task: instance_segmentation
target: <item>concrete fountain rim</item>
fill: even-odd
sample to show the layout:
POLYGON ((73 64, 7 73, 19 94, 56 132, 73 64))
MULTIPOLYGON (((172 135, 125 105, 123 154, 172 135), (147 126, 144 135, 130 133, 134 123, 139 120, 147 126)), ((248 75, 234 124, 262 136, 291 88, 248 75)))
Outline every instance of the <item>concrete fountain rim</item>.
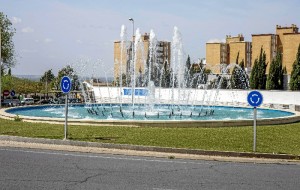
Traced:
MULTIPOLYGON (((81 119, 70 119, 69 117, 68 122, 69 125, 83 125, 106 126, 116 126, 139 127, 166 127, 173 128, 171 127, 186 128, 209 127, 222 127, 245 126, 253 126, 253 119, 233 120, 103 120, 81 119)), ((28 122, 41 123, 60 124, 64 124, 65 120, 64 118, 26 116, 8 113, 7 111, 13 109, 19 109, 33 107, 43 107, 46 105, 32 105, 28 106, 18 107, 13 107, 0 109, 0 118, 13 120, 17 116, 23 121, 28 122)), ((265 118, 257 120, 257 125, 273 125, 293 123, 300 121, 300 112, 293 111, 289 110, 289 111, 281 109, 272 109, 264 107, 260 107, 260 109, 265 109, 282 111, 289 112, 293 113, 294 115, 282 117, 272 118, 265 118)), ((235 106, 233 107, 250 108, 245 106, 235 106)), ((62 106, 62 104, 56 104, 54 105, 62 106)), ((233 106, 228 106, 220 105, 226 107, 231 107, 233 106)), ((80 104, 74 104, 77 105, 82 105, 80 104)))

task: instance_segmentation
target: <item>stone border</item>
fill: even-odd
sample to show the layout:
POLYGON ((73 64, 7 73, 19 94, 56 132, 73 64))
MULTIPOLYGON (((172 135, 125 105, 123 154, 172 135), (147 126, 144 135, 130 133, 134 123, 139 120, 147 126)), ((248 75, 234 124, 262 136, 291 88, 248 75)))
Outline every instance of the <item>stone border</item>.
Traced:
MULTIPOLYGON (((237 120, 205 120, 183 121, 177 121, 171 120, 167 121, 161 120, 152 120, 146 121, 148 120, 98 120, 76 119, 68 119, 68 125, 85 125, 108 126, 119 126, 142 127, 187 127, 191 128, 202 127, 221 127, 244 126, 249 126, 253 125, 253 119, 237 120)), ((292 112, 296 115, 291 116, 263 119, 257 119, 257 125, 273 125, 293 123, 300 121, 300 112, 292 112)), ((55 118, 37 117, 23 116, 19 116, 19 118, 26 122, 52 123, 55 124, 64 124, 64 118, 55 118)), ((10 114, 5 111, 12 108, 6 108, 4 109, 0 109, 0 116, 1 118, 13 120, 17 116, 14 114, 10 114)), ((279 110, 282 111, 287 111, 285 110, 279 110)))
POLYGON ((79 141, 67 140, 51 139, 35 138, 24 137, 12 136, 0 135, 0 141, 14 142, 39 144, 52 145, 74 146, 77 147, 99 148, 103 148, 113 150, 117 149, 118 150, 127 150, 141 152, 167 153, 171 155, 176 154, 194 155, 209 156, 218 156, 224 158, 241 158, 239 159, 246 158, 256 158, 265 159, 288 160, 296 162, 299 162, 300 158, 300 155, 280 154, 260 153, 242 152, 220 151, 212 151, 196 149, 173 148, 167 147, 146 146, 123 144, 102 143, 92 142, 79 141))
MULTIPOLYGON (((180 121, 168 120, 170 121, 160 120, 150 121, 144 120, 98 120, 76 119, 68 119, 68 123, 71 125, 85 125, 108 126, 120 126, 143 127, 183 127, 183 128, 187 127, 191 128, 200 127, 221 127, 244 126, 249 126, 253 125, 253 119, 237 120, 208 120, 180 121)), ((288 110, 296 115, 291 116, 263 119, 257 119, 257 125, 273 125, 293 123, 300 121, 300 112, 295 112, 288 110)), ((65 122, 64 118, 57 118, 37 117, 23 116, 19 116, 19 118, 26 122, 52 123, 57 124, 62 124, 65 122)), ((6 108, 4 109, 0 109, 0 118, 13 120, 17 116, 14 114, 10 114, 5 111, 12 108, 6 108)), ((285 110, 279 110, 282 111, 287 111, 285 110)))

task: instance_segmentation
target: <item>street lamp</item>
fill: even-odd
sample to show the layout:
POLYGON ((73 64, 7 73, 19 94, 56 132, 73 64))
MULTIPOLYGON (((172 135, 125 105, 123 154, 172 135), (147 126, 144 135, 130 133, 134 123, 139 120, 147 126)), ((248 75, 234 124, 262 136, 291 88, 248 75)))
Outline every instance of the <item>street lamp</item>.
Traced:
POLYGON ((131 61, 132 65, 132 71, 133 73, 132 72, 133 77, 132 86, 132 103, 134 106, 134 95, 135 91, 134 93, 135 88, 134 90, 135 82, 135 72, 134 57, 134 20, 133 18, 129 18, 129 21, 131 21, 133 25, 132 41, 132 56, 131 54, 132 58, 131 57, 132 63, 131 61))
POLYGON ((2 75, 1 77, 2 71, 2 64, 1 49, 1 39, 2 41, 1 36, 1 27, 0 30, 0 110, 2 106, 2 93, 1 84, 2 86, 1 81, 2 83, 1 79, 2 75))
MULTIPOLYGON (((2 75, 1 77, 2 71, 2 65, 1 50, 1 46, 0 49, 0 110, 2 106, 2 91, 1 87, 2 83, 1 84, 2 80, 1 82, 2 77, 1 79, 2 75)), ((1 43, 1 39, 0 41, 1 43)))

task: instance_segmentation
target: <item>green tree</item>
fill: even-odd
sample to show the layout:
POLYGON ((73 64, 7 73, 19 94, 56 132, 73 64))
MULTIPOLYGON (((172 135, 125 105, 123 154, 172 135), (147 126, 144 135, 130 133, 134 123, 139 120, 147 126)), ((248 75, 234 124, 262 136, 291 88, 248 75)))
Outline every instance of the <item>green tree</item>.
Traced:
MULTIPOLYGON (((15 56, 15 51, 14 47, 13 38, 14 35, 16 30, 12 27, 12 23, 3 12, 0 12, 0 27, 1 33, 1 57, 3 61, 3 66, 7 68, 11 68, 15 65, 16 61, 15 56)), ((3 70, 3 68, 0 69, 3 70)))
POLYGON ((8 71, 7 75, 11 76, 11 68, 9 68, 8 71))
POLYGON ((232 71, 232 74, 230 80, 231 87, 234 89, 247 89, 249 88, 248 83, 248 75, 246 73, 244 64, 244 60, 242 60, 238 65, 239 59, 239 52, 236 59, 236 64, 232 71))
POLYGON ((2 85, 3 89, 10 90, 14 89, 17 94, 21 94, 40 93, 41 90, 40 86, 40 82, 33 81, 28 79, 23 79, 8 75, 4 75, 2 79, 2 85))
POLYGON ((272 61, 270 65, 269 74, 267 78, 266 88, 269 90, 279 90, 283 89, 283 77, 284 71, 282 67, 282 58, 281 53, 277 53, 276 57, 272 61))
MULTIPOLYGON (((127 87, 128 86, 127 83, 127 78, 125 77, 127 77, 125 73, 122 73, 122 85, 123 87, 127 87)), ((118 76, 115 81, 112 82, 114 86, 120 86, 120 77, 118 76)))
POLYGON ((300 90, 300 45, 299 43, 298 50, 296 56, 296 60, 294 61, 291 74, 290 82, 289 86, 290 84, 290 89, 293 90, 300 90))
POLYGON ((162 77, 161 85, 162 87, 169 88, 171 85, 171 71, 172 73, 171 69, 170 69, 168 64, 167 61, 164 64, 163 69, 164 67, 162 75, 161 79, 162 77))
POLYGON ((267 65, 266 60, 266 55, 262 48, 261 47, 260 55, 258 59, 255 59, 253 67, 251 72, 250 81, 250 85, 251 89, 266 89, 266 69, 267 65))
POLYGON ((49 90, 51 90, 53 86, 53 83, 55 79, 54 73, 53 75, 52 70, 51 68, 50 70, 46 71, 42 77, 40 78, 40 82, 45 86, 43 86, 45 90, 45 91, 43 92, 47 94, 47 98, 48 100, 48 95, 49 90))
POLYGON ((186 87, 190 87, 189 86, 191 82, 191 70, 190 72, 191 68, 191 62, 189 54, 186 61, 185 69, 185 73, 184 75, 186 86, 186 87))
POLYGON ((80 90, 80 85, 79 78, 76 74, 73 68, 69 65, 67 65, 67 66, 61 69, 58 73, 58 75, 54 81, 54 87, 57 91, 61 91, 60 85, 61 79, 64 77, 62 76, 66 76, 70 77, 72 84, 71 90, 73 91, 77 91, 80 90))

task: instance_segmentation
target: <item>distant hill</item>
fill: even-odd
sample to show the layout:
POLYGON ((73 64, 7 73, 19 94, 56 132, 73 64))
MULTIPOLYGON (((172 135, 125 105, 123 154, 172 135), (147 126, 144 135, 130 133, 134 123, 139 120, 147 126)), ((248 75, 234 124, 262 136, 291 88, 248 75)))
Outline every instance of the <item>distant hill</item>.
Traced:
MULTIPOLYGON (((24 79, 28 79, 34 81, 39 81, 41 77, 41 75, 13 75, 16 77, 24 79)), ((98 80, 102 82, 106 82, 110 83, 112 82, 114 78, 112 77, 106 77, 108 78, 103 77, 99 77, 98 80)), ((83 81, 85 79, 90 79, 90 77, 82 77, 83 81)))
POLYGON ((41 77, 41 75, 13 75, 16 77, 24 79, 28 79, 34 81, 39 81, 41 77))

